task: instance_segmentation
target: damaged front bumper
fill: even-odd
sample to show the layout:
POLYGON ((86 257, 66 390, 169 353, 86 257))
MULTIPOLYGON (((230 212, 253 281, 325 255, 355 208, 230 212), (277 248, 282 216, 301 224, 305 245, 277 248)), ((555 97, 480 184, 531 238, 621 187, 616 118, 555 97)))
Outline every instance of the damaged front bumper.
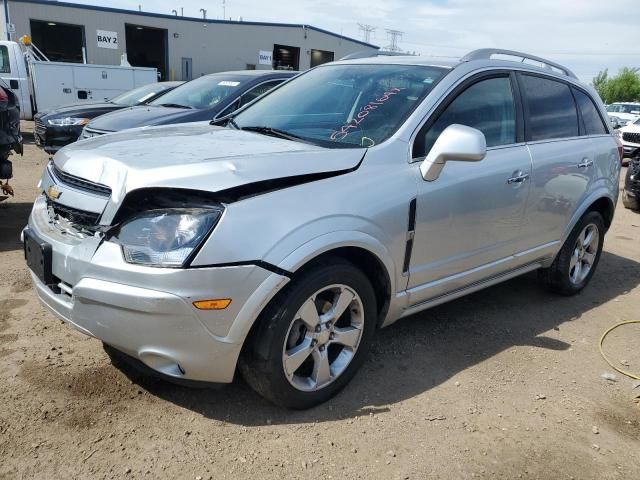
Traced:
POLYGON ((77 238, 57 229, 50 220, 45 197, 41 196, 36 202, 28 224, 29 234, 50 246, 52 279, 48 285, 32 271, 32 279, 40 301, 54 314, 83 333, 99 339, 163 374, 182 379, 224 383, 232 381, 238 356, 247 333, 262 309, 279 288, 287 282, 287 278, 255 265, 246 265, 185 269, 148 267, 129 264, 124 261, 119 245, 95 237, 77 238), (230 297, 231 303, 225 310, 199 310, 192 305, 195 300, 230 297))

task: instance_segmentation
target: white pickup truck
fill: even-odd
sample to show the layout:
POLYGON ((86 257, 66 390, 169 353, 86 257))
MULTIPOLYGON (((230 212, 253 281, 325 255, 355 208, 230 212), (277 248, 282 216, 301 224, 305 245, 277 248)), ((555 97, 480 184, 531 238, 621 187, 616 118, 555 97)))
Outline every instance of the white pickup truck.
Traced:
POLYGON ((19 99, 21 119, 30 120, 36 112, 48 110, 56 106, 73 103, 103 101, 137 87, 159 81, 156 68, 132 67, 128 65, 99 65, 56 62, 35 59, 28 47, 23 47, 18 43, 11 41, 0 41, 0 76, 19 99))

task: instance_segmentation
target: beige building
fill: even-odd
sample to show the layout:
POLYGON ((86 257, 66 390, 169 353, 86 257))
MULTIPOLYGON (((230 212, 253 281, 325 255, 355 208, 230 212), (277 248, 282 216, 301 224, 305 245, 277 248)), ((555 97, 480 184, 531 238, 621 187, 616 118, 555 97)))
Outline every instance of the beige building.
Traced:
POLYGON ((43 0, 6 0, 7 7, 2 18, 2 38, 16 40, 26 34, 31 36, 33 42, 51 61, 84 62, 98 64, 120 64, 121 56, 126 53, 130 65, 157 67, 165 80, 187 80, 208 73, 231 70, 283 68, 302 70, 360 51, 375 51, 379 47, 308 25, 216 20, 168 15, 43 0))

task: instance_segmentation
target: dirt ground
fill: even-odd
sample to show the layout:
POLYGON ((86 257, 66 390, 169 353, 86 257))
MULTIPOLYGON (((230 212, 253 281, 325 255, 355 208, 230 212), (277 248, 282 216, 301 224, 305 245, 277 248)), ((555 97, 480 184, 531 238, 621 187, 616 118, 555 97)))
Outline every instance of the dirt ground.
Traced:
MULTIPOLYGON (((144 478, 221 479, 225 478, 412 479, 441 478, 640 479, 640 406, 633 400, 640 392, 633 381, 614 372, 599 355, 598 342, 603 330, 619 321, 640 318, 640 215, 619 206, 597 273, 587 290, 568 299, 547 293, 531 274, 414 316, 380 332, 366 365, 343 392, 326 404, 305 412, 283 411, 263 401, 240 380, 219 390, 194 390, 150 379, 124 367, 114 368, 99 341, 84 336, 54 318, 40 306, 31 288, 19 238, 36 194, 36 184, 48 157, 35 147, 27 125, 25 157, 14 157, 14 198, 0 205, 0 478, 144 478)), ((624 368, 640 373, 640 324, 612 332, 606 350, 624 368)))

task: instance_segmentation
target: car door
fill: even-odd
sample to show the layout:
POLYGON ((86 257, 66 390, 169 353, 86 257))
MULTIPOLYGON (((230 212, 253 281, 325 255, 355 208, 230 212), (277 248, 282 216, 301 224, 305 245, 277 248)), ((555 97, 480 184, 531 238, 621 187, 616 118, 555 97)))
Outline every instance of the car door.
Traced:
POLYGON ((526 248, 538 254, 555 251, 575 211, 587 193, 593 181, 595 160, 591 141, 588 136, 581 136, 580 119, 576 103, 569 84, 558 79, 536 74, 518 74, 523 98, 523 104, 526 121, 525 133, 533 164, 530 200, 527 210, 524 233, 527 243, 526 248))
POLYGON ((478 162, 447 162, 439 177, 433 182, 420 181, 416 203, 416 218, 413 248, 408 267, 409 304, 413 305, 461 288, 509 269, 513 266, 513 254, 521 248, 522 223, 529 190, 529 176, 531 172, 531 158, 523 141, 522 115, 514 73, 503 72, 481 75, 466 82, 452 93, 434 113, 419 132, 414 144, 413 157, 418 158, 425 156, 441 132, 452 123, 466 125, 484 132, 487 144, 486 158, 478 162))

